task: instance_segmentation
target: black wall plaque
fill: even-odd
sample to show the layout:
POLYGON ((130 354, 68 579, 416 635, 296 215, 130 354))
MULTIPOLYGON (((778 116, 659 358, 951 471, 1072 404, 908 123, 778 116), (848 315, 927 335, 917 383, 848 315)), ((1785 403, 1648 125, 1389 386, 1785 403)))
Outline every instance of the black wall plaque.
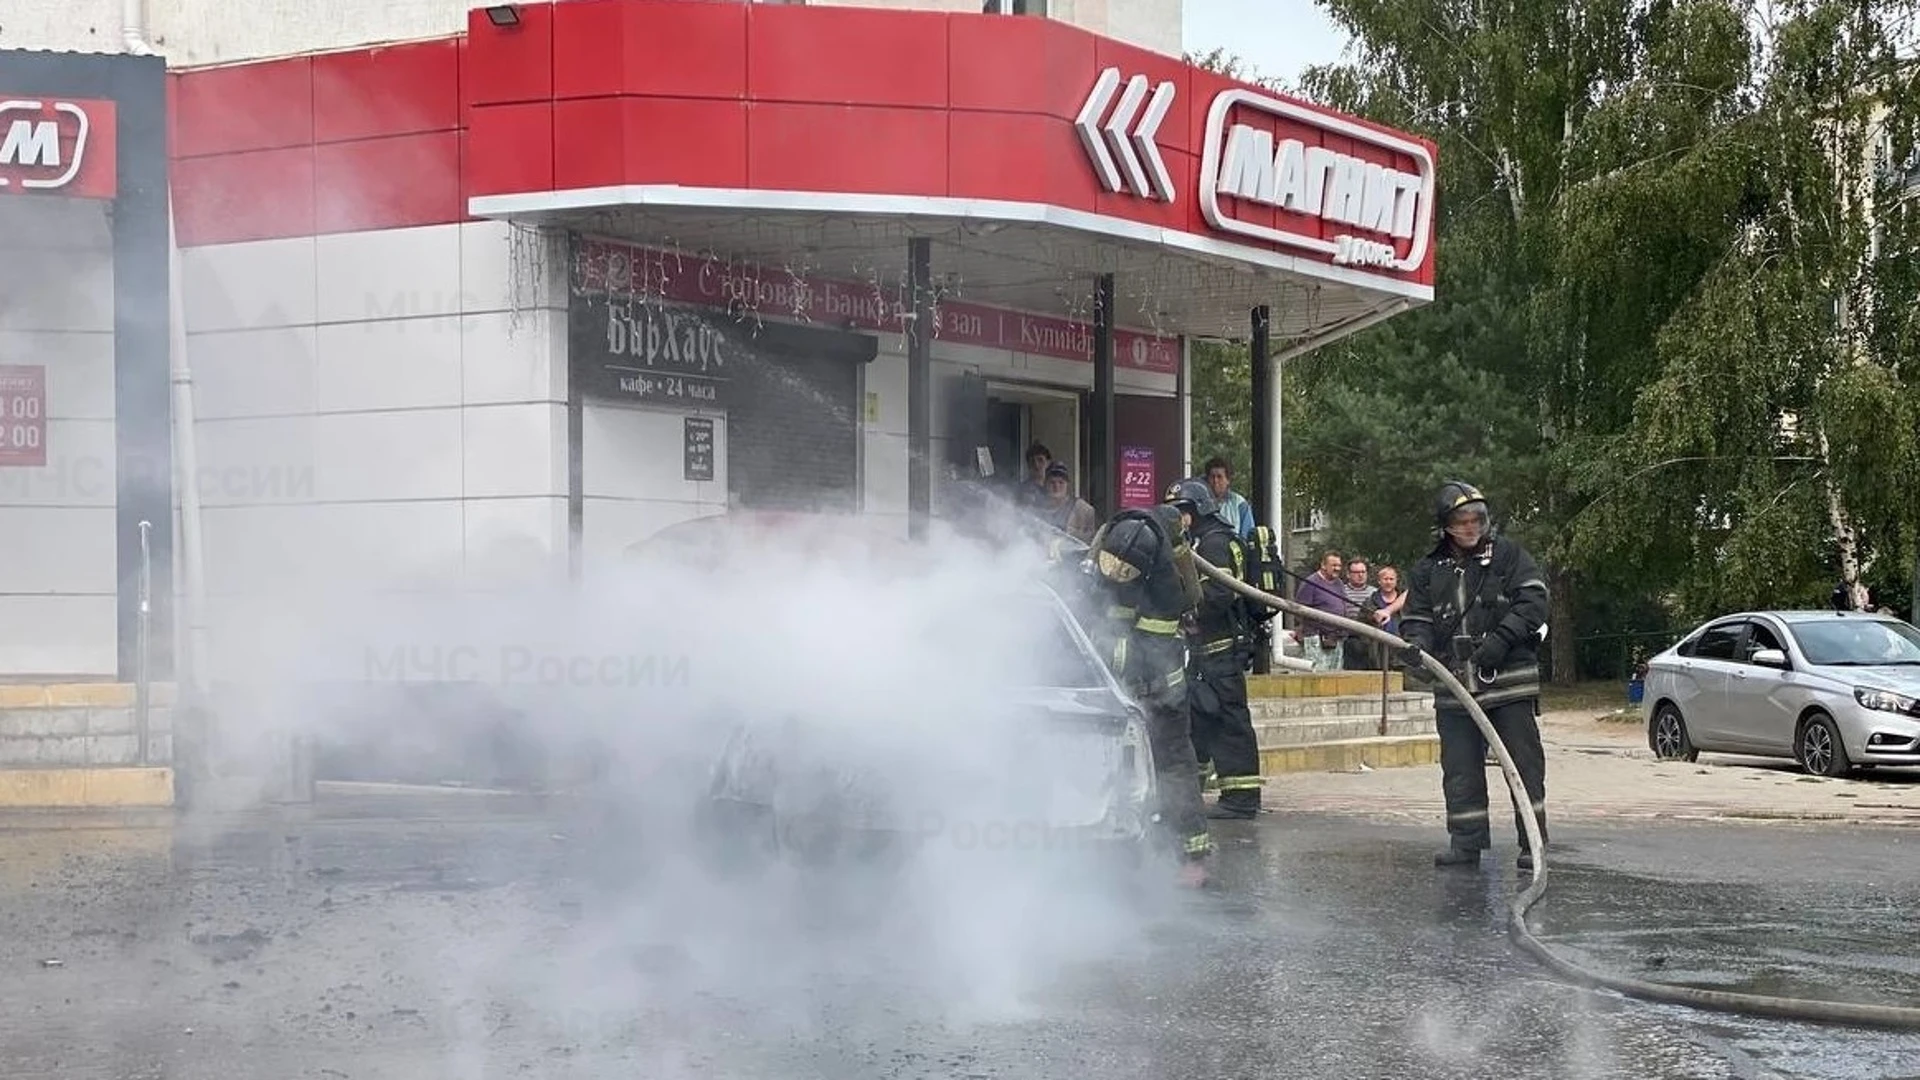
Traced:
POLYGON ((715 477, 714 471, 715 441, 715 423, 711 417, 685 417, 684 422, 684 478, 689 481, 712 481, 715 477))
POLYGON ((575 293, 570 310, 569 347, 573 370, 586 397, 724 409, 733 403, 732 385, 747 357, 747 345, 741 334, 724 325, 729 316, 692 309, 660 306, 639 301, 609 300, 606 296, 575 293))

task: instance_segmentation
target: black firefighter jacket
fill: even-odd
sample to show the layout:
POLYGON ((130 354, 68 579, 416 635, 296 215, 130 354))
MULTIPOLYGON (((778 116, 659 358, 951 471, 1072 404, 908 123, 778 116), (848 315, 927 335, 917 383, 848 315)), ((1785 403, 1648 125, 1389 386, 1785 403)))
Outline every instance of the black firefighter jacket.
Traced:
MULTIPOLYGON (((1493 658, 1493 678, 1481 684, 1474 696, 1483 709, 1538 696, 1540 687, 1538 659, 1539 631, 1549 617, 1549 592, 1543 574, 1522 544, 1499 536, 1488 537, 1475 552, 1461 556, 1444 535, 1437 547, 1414 566, 1401 619, 1404 640, 1461 670, 1466 659, 1454 657, 1454 638, 1465 634, 1478 660, 1493 658)), ((1453 703, 1443 694, 1435 700, 1438 707, 1447 708, 1453 703)))

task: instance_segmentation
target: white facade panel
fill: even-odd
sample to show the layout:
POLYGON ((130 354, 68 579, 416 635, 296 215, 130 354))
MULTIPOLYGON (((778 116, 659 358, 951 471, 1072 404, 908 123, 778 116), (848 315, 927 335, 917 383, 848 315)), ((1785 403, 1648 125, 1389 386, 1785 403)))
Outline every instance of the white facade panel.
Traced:
POLYGON ((463 378, 461 316, 455 315, 323 324, 317 328, 317 356, 314 399, 316 410, 323 413, 457 407, 463 402, 463 378))
POLYGON ((468 499, 549 496, 567 491, 566 412, 562 403, 518 403, 467 407, 461 411, 464 451, 462 493, 468 499))
MULTIPOLYGON (((317 497, 319 468, 314 419, 310 414, 261 418, 198 420, 196 426, 197 489, 206 509, 311 502, 317 497)), ((210 559, 209 577, 217 572, 210 559)))
POLYGON ((112 675, 117 667, 117 586, 114 287, 111 245, 100 204, 55 198, 7 196, 0 206, 0 364, 44 368, 44 402, 39 402, 44 465, 0 465, 0 675, 112 675))
POLYGON ((470 585, 508 587, 523 583, 564 579, 567 544, 567 508, 564 494, 521 498, 470 499, 465 503, 465 569, 470 585))
POLYGON ((28 507, 0 504, 0 534, 4 539, 5 558, 0 558, 0 594, 115 595, 117 582, 116 561, 115 507, 28 507))
POLYGON ((313 326, 316 322, 316 240, 312 237, 270 240, 186 249, 181 252, 185 317, 189 335, 224 330, 253 330, 293 326, 313 326))
POLYGON ((315 327, 311 325, 191 334, 189 340, 194 413, 200 423, 217 420, 307 414, 315 411, 318 340, 315 327))
POLYGON ((0 672, 18 676, 113 676, 118 669, 117 638, 117 597, 109 595, 0 595, 0 626, 12 628, 0 633, 0 655, 6 658, 0 672))
POLYGON ((567 321, 564 311, 538 309, 516 313, 498 312, 468 314, 461 317, 462 403, 476 405, 566 401, 567 321))
POLYGON ((326 235, 316 238, 316 321, 323 323, 357 323, 459 315, 463 308, 461 242, 459 227, 442 225, 326 235))
POLYGON ((317 499, 323 502, 456 499, 463 497, 463 410, 457 408, 329 414, 314 418, 317 499))
POLYGON ((447 588, 459 586, 464 565, 465 507, 460 499, 417 500, 333 504, 316 507, 312 519, 317 537, 328 549, 320 578, 334 589, 348 594, 404 588, 447 588))
POLYGON ((222 599, 208 611, 215 669, 239 675, 264 663, 282 662, 292 640, 246 629, 287 604, 329 603, 396 590, 489 587, 564 568, 566 541, 565 314, 550 307, 565 296, 550 280, 561 265, 505 226, 485 223, 206 247, 185 251, 190 362, 193 366, 209 594, 222 599))

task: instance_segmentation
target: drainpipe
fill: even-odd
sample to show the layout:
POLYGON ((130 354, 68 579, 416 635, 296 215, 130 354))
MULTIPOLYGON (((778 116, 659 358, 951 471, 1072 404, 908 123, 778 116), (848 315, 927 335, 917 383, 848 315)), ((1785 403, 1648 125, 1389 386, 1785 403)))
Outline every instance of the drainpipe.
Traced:
POLYGON ((147 17, 145 0, 122 0, 122 23, 121 34, 123 53, 144 56, 156 55, 156 51, 148 41, 147 17))
POLYGON ((184 295, 186 287, 177 237, 175 209, 170 194, 168 211, 170 240, 170 379, 173 395, 173 449, 176 462, 183 577, 186 586, 187 642, 187 667, 197 699, 204 702, 209 680, 205 622, 205 567, 196 446, 191 372, 188 364, 184 295))

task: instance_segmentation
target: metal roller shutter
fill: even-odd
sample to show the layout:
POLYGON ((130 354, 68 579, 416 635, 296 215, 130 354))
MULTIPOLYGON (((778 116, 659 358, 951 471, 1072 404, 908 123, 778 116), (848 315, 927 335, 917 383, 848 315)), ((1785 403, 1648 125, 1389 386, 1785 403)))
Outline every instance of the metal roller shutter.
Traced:
POLYGON ((729 486, 739 506, 748 509, 856 511, 859 506, 859 366, 842 355, 768 347, 758 341, 750 359, 736 374, 736 403, 728 412, 729 486))

